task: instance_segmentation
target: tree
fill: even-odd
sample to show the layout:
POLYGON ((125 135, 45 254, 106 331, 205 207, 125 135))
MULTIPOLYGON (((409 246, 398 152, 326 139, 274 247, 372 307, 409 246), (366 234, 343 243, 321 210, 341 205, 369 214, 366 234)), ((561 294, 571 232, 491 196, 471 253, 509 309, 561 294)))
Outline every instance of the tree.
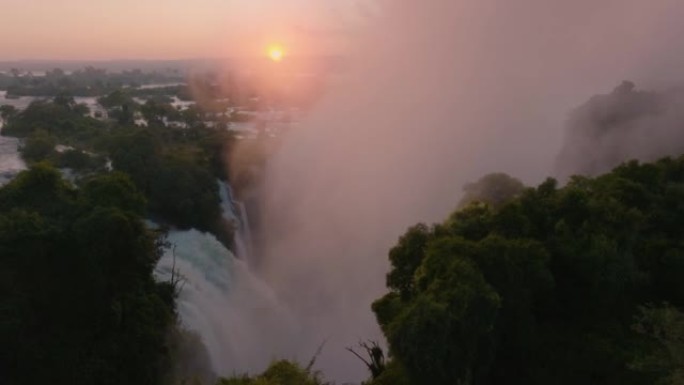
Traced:
POLYGON ((151 213, 157 218, 183 228, 193 227, 205 231, 215 230, 219 222, 221 212, 217 181, 218 177, 209 171, 209 156, 203 148, 192 145, 179 145, 176 139, 162 136, 169 131, 153 127, 142 129, 132 129, 116 133, 108 143, 108 150, 115 169, 129 174, 134 183, 146 195, 151 213))
POLYGON ((85 205, 93 206, 116 207, 122 210, 129 211, 141 215, 145 214, 146 201, 144 195, 139 192, 131 180, 126 174, 119 172, 115 172, 107 174, 97 175, 88 179, 82 184, 80 197, 85 205))
POLYGON ((169 283, 156 283, 151 273, 161 253, 158 235, 147 230, 141 218, 141 197, 126 178, 118 174, 93 178, 78 190, 62 179, 58 171, 45 164, 37 164, 0 189, 0 329, 0 340, 4 341, 0 356, 0 382, 10 384, 50 383, 55 384, 120 384, 131 383, 160 384, 168 361, 167 334, 175 323, 174 297, 168 295, 169 283))
POLYGON ((459 207, 463 207, 474 202, 482 202, 497 207, 518 196, 522 193, 525 187, 520 181, 503 173, 493 173, 485 176, 476 182, 468 184, 464 187, 464 196, 459 203, 459 207))
POLYGON ((117 90, 109 94, 98 99, 98 103, 107 109, 109 116, 117 121, 118 124, 122 126, 129 126, 133 124, 135 119, 134 120, 135 113, 139 108, 138 103, 127 93, 121 90, 117 90))
POLYGON ((386 369, 384 352, 377 342, 373 341, 367 342, 359 342, 358 346, 362 349, 366 357, 356 352, 352 347, 348 347, 345 349, 354 355, 364 363, 371 373, 372 379, 378 379, 386 369))
POLYGON ((47 131, 41 130, 33 133, 20 148, 21 155, 27 162, 38 162, 46 160, 56 154, 55 147, 57 143, 55 139, 48 134, 47 131))
POLYGON ((372 305, 390 345, 390 353, 403 364, 412 382, 416 384, 435 384, 472 383, 473 379, 479 377, 489 359, 491 339, 490 335, 500 306, 500 298, 471 262, 457 255, 440 254, 428 255, 417 277, 417 287, 420 294, 410 301, 402 304, 399 312, 391 315, 383 314, 388 308, 392 308, 392 302, 402 300, 390 294, 372 305))
POLYGON ((679 385, 684 384, 684 314, 674 307, 666 303, 660 306, 649 305, 640 307, 633 327, 637 332, 653 338, 664 348, 659 353, 639 357, 632 365, 642 370, 654 371, 663 373, 665 377, 663 384, 672 385, 679 385))
POLYGON ((62 95, 57 97, 53 101, 35 100, 25 109, 12 117, 3 128, 3 134, 23 138, 27 137, 37 131, 43 130, 48 132, 48 134, 57 138, 60 143, 72 145, 88 145, 95 138, 100 137, 106 132, 102 122, 88 116, 84 116, 88 111, 81 106, 75 103, 71 97, 62 95))
POLYGON ((420 266, 425 256, 429 239, 431 235, 426 225, 422 224, 418 224, 407 231, 407 233, 400 238, 399 244, 392 249, 389 254, 389 258, 393 268, 391 272, 387 274, 387 287, 398 293, 403 298, 410 298, 414 293, 414 276, 416 271, 420 266))
MULTIPOLYGON (((432 226, 418 225, 409 229, 389 253, 391 268, 387 281, 388 293, 373 303, 373 311, 389 344, 391 375, 406 377, 411 384, 497 384, 510 383, 571 385, 576 383, 627 384, 679 383, 684 347, 679 331, 684 298, 684 250, 681 239, 684 223, 684 157, 647 164, 629 162, 597 178, 575 177, 562 189, 551 178, 535 188, 524 189, 501 174, 471 190, 481 196, 493 192, 488 202, 473 202, 452 213, 444 223, 432 226), (504 184, 512 189, 483 188, 504 184), (657 308, 646 304, 668 303, 657 308)), ((381 374, 372 384, 387 382, 381 374)))
POLYGON ((79 172, 84 172, 93 171, 104 168, 105 162, 101 156, 92 155, 83 151, 74 149, 68 149, 59 154, 58 158, 56 161, 56 165, 61 168, 67 168, 79 172))
POLYGON ((326 385, 319 377, 318 375, 300 367, 298 364, 291 361, 281 360, 273 363, 261 374, 255 377, 251 377, 244 375, 226 379, 220 379, 217 385, 326 385))
POLYGON ((9 122, 18 112, 18 111, 14 106, 10 105, 1 105, 0 108, 0 119, 1 119, 5 122, 9 122))

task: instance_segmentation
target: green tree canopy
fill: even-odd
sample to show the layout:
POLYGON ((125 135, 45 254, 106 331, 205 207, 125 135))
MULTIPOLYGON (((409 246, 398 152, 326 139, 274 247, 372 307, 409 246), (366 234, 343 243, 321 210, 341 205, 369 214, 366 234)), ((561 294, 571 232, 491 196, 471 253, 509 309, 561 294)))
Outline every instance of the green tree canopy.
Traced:
POLYGON ((681 353, 684 343, 678 339, 684 295, 684 244, 681 240, 684 226, 684 158, 664 159, 652 164, 627 163, 598 178, 575 177, 562 189, 551 179, 535 188, 524 189, 520 183, 503 174, 492 174, 471 187, 465 199, 481 203, 462 207, 441 224, 430 227, 423 225, 412 226, 389 253, 392 269, 387 277, 388 293, 373 304, 373 309, 390 346, 390 374, 403 373, 411 384, 581 384, 647 384, 681 378, 681 353), (657 312, 644 305, 667 302, 669 307, 657 312), (650 357, 658 357, 660 364, 655 370, 650 357))
POLYGON ((216 385, 326 385, 315 373, 311 373, 308 369, 303 368, 295 362, 284 360, 273 362, 262 374, 253 377, 245 376, 239 376, 228 379, 221 379, 216 385))
POLYGON ((146 229, 141 217, 144 200, 128 178, 119 174, 106 175, 88 180, 82 189, 77 189, 62 179, 58 171, 45 164, 37 164, 0 189, 0 337, 3 347, 0 353, 0 383, 11 384, 159 384, 169 358, 166 336, 175 321, 173 290, 168 283, 154 282, 152 271, 160 255, 158 235, 146 229))

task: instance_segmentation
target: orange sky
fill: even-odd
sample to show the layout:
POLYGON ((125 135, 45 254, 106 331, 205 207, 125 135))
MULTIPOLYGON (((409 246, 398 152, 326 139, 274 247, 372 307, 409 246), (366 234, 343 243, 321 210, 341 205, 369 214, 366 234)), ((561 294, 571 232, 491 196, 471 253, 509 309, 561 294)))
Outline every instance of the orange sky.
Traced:
POLYGON ((69 0, 2 0, 0 28, 0 60, 43 59, 164 59, 253 55, 262 54, 269 43, 279 43, 286 47, 289 54, 296 55, 339 53, 343 48, 345 40, 343 30, 349 26, 358 10, 358 1, 349 0, 69 0))

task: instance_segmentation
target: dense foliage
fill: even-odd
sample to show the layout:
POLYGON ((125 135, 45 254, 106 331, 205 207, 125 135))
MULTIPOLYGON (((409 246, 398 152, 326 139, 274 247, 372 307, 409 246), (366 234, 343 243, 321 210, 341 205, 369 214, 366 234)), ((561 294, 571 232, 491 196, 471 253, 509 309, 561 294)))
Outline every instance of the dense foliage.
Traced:
POLYGON ((66 96, 58 96, 51 100, 37 100, 33 102, 23 111, 14 113, 10 116, 2 130, 3 135, 13 136, 21 138, 28 137, 39 131, 46 131, 49 135, 59 138, 62 144, 85 145, 101 135, 105 126, 102 122, 87 115, 89 111, 87 106, 75 103, 73 98, 66 96))
POLYGON ((108 144, 108 152, 111 156, 114 168, 129 174, 134 182, 148 198, 152 215, 181 227, 192 227, 202 230, 213 230, 219 221, 221 213, 217 179, 222 171, 222 148, 229 138, 227 134, 204 130, 172 130, 149 128, 142 129, 136 128, 122 130, 113 135, 108 144))
POLYGON ((7 90, 9 96, 54 96, 65 93, 76 96, 98 96, 126 87, 137 87, 145 84, 179 82, 184 80, 184 75, 177 70, 145 72, 138 70, 127 70, 120 72, 108 72, 104 69, 89 66, 83 69, 68 73, 61 69, 57 68, 46 72, 44 76, 38 76, 15 69, 11 70, 9 75, 0 73, 0 89, 7 90))
POLYGON ((87 179, 78 190, 62 179, 58 171, 45 164, 37 164, 0 190, 0 339, 2 346, 0 353, 0 384, 158 384, 168 363, 167 333, 175 322, 173 284, 154 282, 152 271, 160 255, 162 244, 158 235, 147 230, 143 222, 145 200, 127 176, 119 173, 107 174, 87 179))
POLYGON ((483 176, 478 182, 468 184, 464 186, 464 195, 459 204, 460 209, 472 203, 477 201, 486 203, 496 208, 506 203, 519 195, 524 191, 525 187, 522 182, 503 173, 494 173, 483 176))
POLYGON ((296 363, 290 361, 283 360, 272 363, 262 374, 252 377, 246 376, 240 376, 228 379, 222 379, 218 381, 217 385, 326 385, 316 373, 311 373, 309 369, 302 368, 296 363))
MULTIPOLYGON (((452 214, 445 223, 429 227, 420 224, 408 230, 389 254, 392 268, 386 280, 390 292, 374 303, 373 309, 388 341, 393 362, 373 384, 400 383, 387 379, 393 376, 411 384, 633 384, 682 384, 684 319, 684 243, 684 158, 667 158, 652 164, 627 163, 598 178, 575 177, 562 189, 552 179, 518 194, 508 178, 496 177, 502 184, 495 191, 511 191, 513 195, 503 204, 490 204, 491 194, 485 193, 480 201, 471 195, 470 204, 452 214)), ((497 202, 507 200, 497 195, 497 202)))
POLYGON ((104 121, 86 116, 87 108, 74 102, 72 97, 59 96, 51 100, 39 100, 31 103, 25 111, 5 110, 6 122, 2 134, 24 138, 21 150, 23 158, 29 163, 47 161, 58 167, 71 169, 85 175, 103 171, 109 158, 114 169, 128 174, 149 203, 149 216, 182 228, 193 228, 221 233, 220 214, 220 199, 216 179, 226 179, 225 164, 226 149, 233 143, 233 136, 225 130, 211 128, 203 125, 196 109, 189 109, 181 112, 169 105, 149 101, 141 107, 126 92, 118 91, 101 98, 112 120, 104 121), (146 126, 134 125, 134 114, 139 112, 147 120, 146 126), (169 119, 185 119, 185 126, 167 125, 169 119), (57 144, 70 146, 57 152, 57 144))

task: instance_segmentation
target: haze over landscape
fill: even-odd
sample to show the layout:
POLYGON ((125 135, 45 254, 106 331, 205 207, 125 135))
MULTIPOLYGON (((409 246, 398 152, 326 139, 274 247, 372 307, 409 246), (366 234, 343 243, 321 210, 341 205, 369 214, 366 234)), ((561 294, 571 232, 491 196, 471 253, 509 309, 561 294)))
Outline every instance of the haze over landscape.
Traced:
POLYGON ((681 384, 684 377, 684 250, 680 240, 684 215, 684 114, 683 3, 673 0, 579 0, 562 4, 543 0, 249 1, 228 0, 164 1, 6 0, 0 32, 0 271, 7 294, 0 298, 0 332, 11 348, 0 357, 0 383, 31 384, 55 378, 55 383, 248 384, 583 384, 681 384))
POLYGON ((275 41, 287 45, 294 55, 338 54, 344 51, 344 30, 357 19, 363 2, 343 0, 324 1, 300 0, 281 1, 273 0, 201 0, 193 2, 174 0, 161 2, 154 0, 99 1, 75 0, 54 1, 42 0, 8 0, 3 2, 3 22, 0 26, 0 61, 37 59, 62 60, 179 59, 208 58, 262 55, 264 46, 275 41))

